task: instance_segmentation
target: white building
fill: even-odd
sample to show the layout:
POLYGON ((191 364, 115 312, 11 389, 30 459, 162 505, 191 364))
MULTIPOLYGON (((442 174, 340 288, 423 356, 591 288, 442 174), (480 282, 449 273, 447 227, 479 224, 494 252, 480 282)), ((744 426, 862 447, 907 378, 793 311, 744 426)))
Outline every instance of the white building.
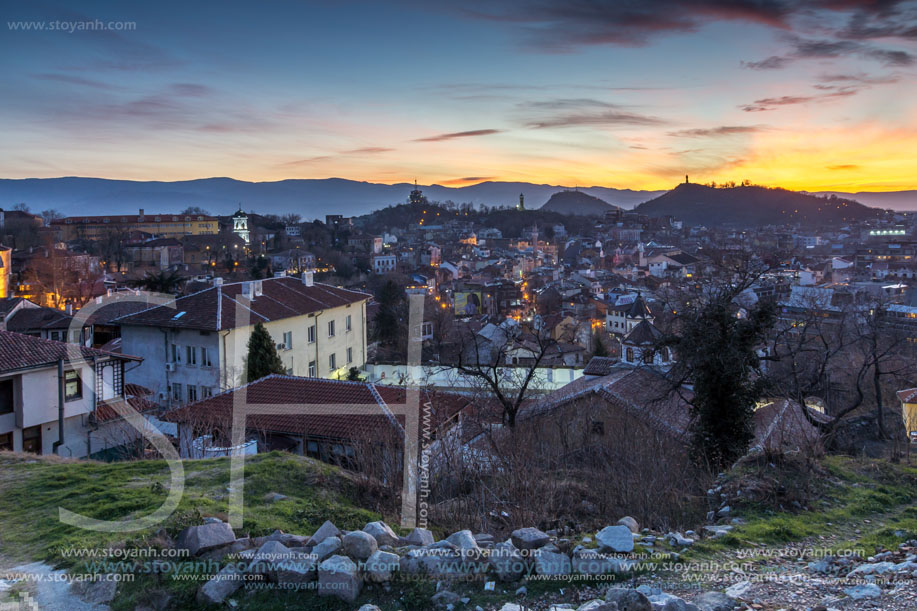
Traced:
POLYGON ((383 255, 374 255, 372 258, 373 272, 376 274, 383 274, 395 271, 397 264, 397 256, 394 254, 387 254, 383 255))
POLYGON ((139 397, 125 396, 124 373, 126 364, 136 362, 138 358, 0 330, 0 449, 41 454, 55 454, 66 457, 85 457, 104 450, 124 446, 139 439, 141 434, 121 419, 116 409, 116 404, 128 405, 142 411, 154 406, 139 397))
POLYGON ((143 364, 130 372, 130 381, 151 389, 160 403, 172 405, 194 402, 242 383, 248 339, 257 323, 263 323, 273 339, 288 375, 331 378, 345 377, 351 367, 362 368, 366 361, 366 304, 371 295, 312 282, 312 273, 305 272, 302 279, 287 276, 255 281, 223 284, 217 280, 215 286, 159 306, 120 318, 123 353, 143 356, 143 364))

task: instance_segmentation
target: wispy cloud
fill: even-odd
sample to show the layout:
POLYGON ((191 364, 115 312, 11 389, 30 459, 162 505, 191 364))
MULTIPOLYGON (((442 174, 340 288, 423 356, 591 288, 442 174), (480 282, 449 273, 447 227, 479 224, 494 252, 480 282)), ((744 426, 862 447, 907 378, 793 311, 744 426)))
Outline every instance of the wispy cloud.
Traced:
POLYGON ((663 119, 634 111, 627 107, 589 98, 563 98, 559 99, 527 102, 519 106, 523 112, 532 116, 524 121, 526 127, 536 129, 572 127, 581 126, 655 126, 667 124, 663 119))
POLYGON ((103 82, 71 75, 52 73, 42 73, 30 75, 35 79, 53 81, 88 87, 97 89, 110 90, 116 90, 118 88, 108 83, 103 82))
POLYGON ((667 135, 678 137, 720 137, 745 134, 758 132, 765 128, 759 126, 720 126, 709 128, 698 128, 674 131, 667 135))
POLYGON ((792 61, 788 58, 779 56, 772 56, 760 61, 744 61, 740 62, 741 66, 749 69, 758 70, 773 70, 780 69, 788 65, 792 61))
POLYGON ((394 151, 395 149, 391 148, 381 147, 365 147, 361 148, 353 149, 350 150, 342 151, 342 154, 356 155, 365 154, 377 154, 394 151))
POLYGON ((465 177, 446 180, 443 181, 439 184, 448 185, 452 185, 472 183, 476 183, 486 181, 493 180, 497 177, 491 176, 471 176, 469 177, 465 177))
POLYGON ((413 140, 416 142, 438 142, 461 138, 493 135, 501 132, 501 130, 493 129, 481 129, 475 130, 440 134, 413 140))
POLYGON ((824 93, 814 95, 802 96, 783 96, 759 99, 750 104, 739 106, 744 112, 759 112, 772 110, 779 107, 793 105, 804 104, 812 102, 844 97, 852 96, 858 93, 860 89, 853 87, 841 88, 824 93))
POLYGON ((829 170, 836 171, 855 170, 860 168, 860 166, 855 164, 840 164, 836 165, 831 165, 825 167, 829 170))

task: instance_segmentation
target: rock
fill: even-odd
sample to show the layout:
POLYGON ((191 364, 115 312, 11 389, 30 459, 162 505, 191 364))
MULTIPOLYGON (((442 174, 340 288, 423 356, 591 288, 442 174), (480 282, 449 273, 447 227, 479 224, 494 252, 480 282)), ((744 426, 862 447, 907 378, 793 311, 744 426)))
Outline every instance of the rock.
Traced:
POLYGON ((610 603, 598 599, 594 600, 591 600, 576 608, 576 611, 617 611, 619 607, 614 603, 610 603))
POLYGON ((596 540, 599 546, 600 551, 605 552, 630 552, 634 550, 633 534, 627 526, 621 525, 607 526, 596 534, 596 540))
POLYGON ((436 541, 431 531, 423 528, 414 528, 412 531, 404 540, 407 544, 419 546, 424 546, 431 545, 436 541))
POLYGON ((525 586, 521 586, 515 591, 514 595, 518 597, 525 596, 527 593, 527 587, 525 586))
POLYGON ((666 540, 670 545, 677 546, 685 547, 693 545, 694 540, 686 537, 679 532, 671 532, 666 535, 666 540))
POLYGON ((735 600, 725 594, 718 592, 707 592, 702 594, 694 600, 694 604, 702 611, 731 611, 740 605, 735 600))
POLYGON ((378 521, 367 523, 363 530, 374 538, 379 546, 385 545, 396 546, 400 539, 392 529, 384 521, 378 521))
POLYGON ((198 590, 196 598, 198 603, 203 605, 208 604, 222 604, 226 598, 230 596, 244 585, 244 575, 233 565, 229 565, 221 570, 209 580, 198 590))
POLYGON ((347 534, 341 539, 342 543, 342 551, 348 556, 356 560, 366 560, 379 548, 375 538, 367 532, 361 531, 354 531, 347 534))
POLYGON ((869 598, 879 598, 882 594, 881 588, 875 584, 865 584, 843 589, 846 595, 854 600, 859 600, 869 598))
POLYGON ((461 530, 449 536, 446 540, 454 545, 461 550, 475 550, 479 549, 473 535, 470 530, 461 530))
POLYGON ((264 499, 266 503, 274 503, 280 501, 285 500, 289 497, 280 493, 274 492, 270 492, 265 495, 264 499))
POLYGON ((431 601, 434 605, 443 607, 450 606, 455 606, 459 602, 461 597, 459 595, 448 590, 441 590, 431 597, 431 601))
POLYGON ((615 603, 620 611, 653 611, 653 607, 648 598, 644 594, 633 589, 612 587, 607 590, 605 597, 606 602, 615 603))
POLYGON ((391 580, 394 572, 400 568, 400 559, 398 555, 393 553, 377 550, 368 559, 365 564, 364 571, 368 580, 377 583, 386 582, 391 580))
POLYGON ((511 539, 514 546, 518 549, 536 549, 544 546, 550 541, 550 537, 545 533, 534 527, 526 527, 512 531, 511 539))
POLYGON ((728 515, 731 511, 731 507, 727 505, 720 508, 717 512, 717 516, 722 517, 724 517, 728 515))
POLYGON ((286 533, 281 530, 276 530, 266 537, 263 537, 264 541, 277 541, 288 547, 302 547, 306 545, 310 538, 304 536, 286 533))
POLYGON ((858 575, 864 575, 875 574, 880 575, 895 570, 895 563, 885 561, 887 562, 869 563, 865 563, 858 566, 847 574, 848 578, 858 575))
POLYGON ((593 549, 586 549, 579 546, 573 550, 571 564, 573 572, 580 575, 604 575, 613 573, 622 572, 627 569, 627 563, 622 559, 607 555, 593 549))
POLYGON ((538 549, 533 554, 535 562, 535 570, 538 575, 552 576, 561 575, 570 575, 572 568, 570 558, 565 554, 547 551, 543 549, 538 549))
MULTIPOLYGON (((82 601, 95 605, 100 605, 108 603, 112 601, 116 595, 117 587, 119 582, 113 578, 102 580, 86 580, 74 581, 71 587, 71 591, 79 597, 82 601)), ((27 606, 23 604, 23 609, 27 606)), ((6 607, 0 606, 1 609, 6 607)))
POLYGON ((631 532, 636 534, 640 532, 639 524, 634 518, 629 516, 625 516, 618 520, 617 524, 620 525, 626 526, 631 532))
POLYGON ((698 607, 692 603, 690 603, 680 598, 670 594, 660 593, 648 595, 648 599, 653 607, 654 611, 697 611, 698 607))
POLYGON ((322 542, 325 538, 333 536, 340 537, 341 533, 337 527, 330 521, 325 521, 307 542, 307 545, 312 546, 322 542))
POLYGON ((525 611, 521 605, 513 603, 504 603, 504 604, 499 611, 525 611))
POLYGON ((342 543, 340 538, 336 536, 332 536, 324 539, 323 541, 312 548, 312 554, 320 561, 324 560, 340 550, 342 543))
POLYGON ((381 611, 381 610, 378 606, 370 604, 364 604, 356 611, 381 611))
POLYGON ((713 538, 718 538, 724 536, 730 532, 734 528, 729 525, 709 525, 703 527, 704 532, 709 536, 713 538))
POLYGON ((728 597, 735 598, 741 598, 751 589, 752 583, 746 580, 738 582, 726 588, 725 592, 728 597))
POLYGON ((480 546, 491 546, 494 542, 494 536, 490 534, 486 533, 478 533, 474 535, 475 542, 480 546))
POLYGON ((190 554, 194 555, 226 545, 234 543, 236 538, 228 523, 216 521, 197 526, 192 526, 182 530, 177 539, 176 546, 180 549, 187 549, 190 554))
POLYGON ((265 575, 273 581, 278 582, 283 578, 292 583, 298 583, 314 580, 315 560, 313 556, 296 551, 291 550, 278 541, 272 540, 264 543, 253 555, 247 569, 248 573, 265 575), (287 570, 289 574, 283 575, 287 570))
POLYGON ((496 544, 490 551, 488 562, 501 581, 507 582, 516 581, 522 576, 526 569, 525 559, 511 542, 507 541, 496 544))
POLYGON ((362 583, 357 566, 351 559, 345 556, 336 555, 327 559, 320 564, 318 570, 318 594, 326 596, 335 596, 348 602, 353 602, 359 595, 362 588, 362 583))

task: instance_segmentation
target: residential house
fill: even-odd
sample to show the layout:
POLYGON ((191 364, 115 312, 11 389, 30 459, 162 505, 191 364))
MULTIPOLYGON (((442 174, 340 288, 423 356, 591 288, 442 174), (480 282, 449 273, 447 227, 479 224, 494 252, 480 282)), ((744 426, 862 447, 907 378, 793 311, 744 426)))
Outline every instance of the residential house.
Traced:
POLYGON ((115 320, 121 326, 122 352, 141 355, 145 361, 131 373, 131 381, 151 389, 161 403, 172 405, 195 402, 242 383, 248 341, 255 324, 263 323, 275 342, 285 369, 290 375, 331 378, 345 376, 351 367, 362 368, 366 361, 366 305, 371 295, 313 282, 311 272, 305 272, 302 279, 287 276, 262 280, 224 284, 218 278, 212 287, 115 320))

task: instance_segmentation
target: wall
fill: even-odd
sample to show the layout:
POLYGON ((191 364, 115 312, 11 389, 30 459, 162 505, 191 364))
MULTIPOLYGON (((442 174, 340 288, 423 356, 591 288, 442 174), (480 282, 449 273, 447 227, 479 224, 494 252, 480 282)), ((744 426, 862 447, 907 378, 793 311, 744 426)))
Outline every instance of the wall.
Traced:
MULTIPOLYGON (((469 390, 478 388, 481 382, 464 376, 453 368, 434 366, 413 366, 385 364, 366 364, 367 381, 378 384, 400 385, 403 376, 408 375, 408 379, 420 385, 428 385, 437 388, 460 390, 469 390)), ((537 368, 529 389, 536 391, 548 391, 560 388, 581 377, 584 371, 580 368, 537 368)), ((501 371, 524 372, 526 368, 503 367, 501 371)), ((519 377, 518 373, 511 376, 511 378, 519 377)))

